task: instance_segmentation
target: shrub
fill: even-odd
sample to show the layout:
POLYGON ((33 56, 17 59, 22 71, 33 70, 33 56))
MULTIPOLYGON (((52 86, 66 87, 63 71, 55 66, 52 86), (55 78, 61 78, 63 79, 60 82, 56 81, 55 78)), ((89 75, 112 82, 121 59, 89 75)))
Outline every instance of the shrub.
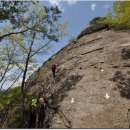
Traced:
POLYGON ((72 43, 77 41, 77 38, 72 37, 69 39, 69 43, 72 43))

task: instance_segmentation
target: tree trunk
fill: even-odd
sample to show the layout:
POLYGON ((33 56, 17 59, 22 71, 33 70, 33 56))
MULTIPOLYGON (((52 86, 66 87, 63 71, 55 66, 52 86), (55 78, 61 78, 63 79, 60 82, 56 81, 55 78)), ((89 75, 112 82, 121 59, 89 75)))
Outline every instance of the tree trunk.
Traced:
POLYGON ((28 66, 29 58, 27 58, 26 63, 26 64, 23 76, 21 87, 21 117, 20 128, 23 128, 24 126, 24 97, 25 99, 24 90, 24 85, 26 77, 27 70, 28 66))
POLYGON ((31 55, 32 47, 34 42, 35 34, 35 30, 34 32, 31 44, 29 50, 26 61, 25 65, 25 69, 24 70, 22 82, 21 87, 21 115, 20 128, 24 128, 24 106, 25 100, 24 102, 25 97, 24 92, 24 88, 25 82, 27 71, 30 58, 30 53, 31 55))

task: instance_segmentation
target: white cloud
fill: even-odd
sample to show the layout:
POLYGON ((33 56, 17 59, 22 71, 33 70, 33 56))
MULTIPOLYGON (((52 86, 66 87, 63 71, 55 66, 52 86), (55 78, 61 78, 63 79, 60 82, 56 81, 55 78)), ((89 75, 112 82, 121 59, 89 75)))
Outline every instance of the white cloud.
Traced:
POLYGON ((48 0, 51 5, 54 6, 59 6, 61 1, 59 0, 48 0))
POLYGON ((58 6, 61 11, 64 12, 66 10, 60 5, 58 6))
POLYGON ((89 5, 91 6, 91 10, 94 11, 95 11, 96 5, 94 2, 93 4, 89 5))
POLYGON ((54 6, 60 6, 60 4, 62 1, 66 1, 69 5, 72 5, 76 3, 78 1, 76 0, 48 0, 51 5, 54 6))
POLYGON ((68 4, 71 5, 75 4, 77 1, 78 0, 67 0, 68 4))
MULTIPOLYGON (((61 11, 64 12, 64 10, 65 10, 61 4, 61 2, 64 0, 48 0, 49 3, 53 6, 58 6, 61 11)), ((78 1, 76 0, 66 0, 66 2, 70 5, 72 5, 76 3, 78 1)))
POLYGON ((60 3, 61 3, 61 0, 48 0, 49 3, 53 6, 58 6, 61 11, 64 12, 64 9, 60 3))

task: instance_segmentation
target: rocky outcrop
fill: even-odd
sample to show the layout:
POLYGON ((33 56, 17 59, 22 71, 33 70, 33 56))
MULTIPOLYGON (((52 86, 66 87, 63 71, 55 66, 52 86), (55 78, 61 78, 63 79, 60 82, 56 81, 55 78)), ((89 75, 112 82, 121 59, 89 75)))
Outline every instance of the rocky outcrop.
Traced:
POLYGON ((95 32, 103 30, 103 29, 107 29, 108 31, 109 27, 107 24, 102 24, 100 25, 93 25, 89 27, 84 29, 77 37, 77 39, 79 39, 84 36, 95 32))
POLYGON ((38 94, 42 93, 46 96, 51 107, 48 107, 47 111, 46 122, 46 128, 128 128, 129 126, 127 115, 128 110, 130 107, 130 73, 129 69, 130 65, 130 57, 129 53, 130 47, 130 34, 127 32, 123 32, 108 30, 107 31, 105 26, 100 28, 105 28, 105 30, 99 31, 88 35, 83 34, 81 39, 81 34, 78 38, 77 42, 68 44, 68 45, 47 61, 36 71, 28 78, 26 85, 27 94, 32 93, 38 94), (50 66, 54 63, 60 64, 60 70, 57 72, 57 76, 54 81, 50 66))

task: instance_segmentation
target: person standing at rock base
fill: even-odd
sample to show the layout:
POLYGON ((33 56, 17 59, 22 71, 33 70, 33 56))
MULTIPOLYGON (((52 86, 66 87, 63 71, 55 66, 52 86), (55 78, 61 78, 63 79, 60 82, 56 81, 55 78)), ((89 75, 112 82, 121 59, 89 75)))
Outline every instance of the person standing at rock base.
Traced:
POLYGON ((37 106, 37 100, 36 99, 32 99, 32 101, 30 107, 30 115, 29 128, 35 128, 36 124, 36 120, 37 106))
POLYGON ((38 128, 43 128, 44 126, 45 116, 46 104, 46 100, 43 96, 39 98, 38 103, 38 128))

